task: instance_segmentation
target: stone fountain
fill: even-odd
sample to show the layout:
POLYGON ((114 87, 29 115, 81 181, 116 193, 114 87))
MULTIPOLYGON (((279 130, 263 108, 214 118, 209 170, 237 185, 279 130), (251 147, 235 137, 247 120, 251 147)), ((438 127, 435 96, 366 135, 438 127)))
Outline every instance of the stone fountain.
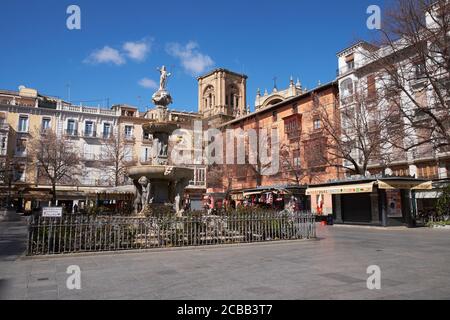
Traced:
POLYGON ((184 196, 184 190, 192 179, 194 174, 193 169, 181 166, 171 166, 169 156, 170 152, 169 147, 169 139, 174 130, 180 127, 177 123, 169 120, 167 109, 168 105, 172 103, 172 98, 166 87, 168 78, 171 74, 167 72, 166 68, 163 66, 159 69, 160 75, 160 83, 159 90, 154 93, 152 97, 152 101, 156 107, 157 114, 156 119, 149 120, 148 123, 143 124, 143 132, 154 138, 150 165, 141 165, 128 167, 128 175, 133 181, 135 188, 135 198, 134 203, 135 213, 139 216, 145 216, 153 213, 153 209, 163 206, 172 206, 178 216, 182 215, 182 212, 180 203, 184 196))

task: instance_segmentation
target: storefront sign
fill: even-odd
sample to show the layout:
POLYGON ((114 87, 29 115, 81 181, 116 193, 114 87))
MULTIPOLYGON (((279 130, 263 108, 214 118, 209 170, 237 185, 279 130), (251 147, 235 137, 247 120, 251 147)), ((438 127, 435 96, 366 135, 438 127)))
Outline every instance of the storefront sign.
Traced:
POLYGON ((306 191, 306 195, 321 194, 341 194, 364 193, 371 193, 373 190, 373 182, 369 182, 371 183, 360 184, 344 185, 336 186, 309 188, 306 191))
POLYGON ((44 207, 43 209, 42 216, 45 217, 53 217, 58 218, 62 217, 62 207, 44 207))

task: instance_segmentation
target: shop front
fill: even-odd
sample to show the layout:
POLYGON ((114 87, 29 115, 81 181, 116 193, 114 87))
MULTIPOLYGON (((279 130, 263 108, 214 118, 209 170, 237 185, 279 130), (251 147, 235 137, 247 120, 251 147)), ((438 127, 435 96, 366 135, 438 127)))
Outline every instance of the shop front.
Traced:
POLYGON ((356 224, 386 226, 403 225, 414 226, 417 212, 414 197, 415 192, 422 190, 432 190, 432 185, 431 181, 420 180, 411 178, 391 177, 377 179, 366 178, 337 181, 325 184, 310 186, 305 193, 313 197, 330 195, 332 199, 332 214, 334 219, 334 223, 341 224, 356 224))
POLYGON ((310 210, 310 205, 309 198, 305 195, 306 190, 306 186, 286 185, 282 185, 280 186, 263 186, 250 189, 236 190, 231 193, 231 199, 236 206, 252 207, 271 208, 269 209, 283 210, 286 204, 293 198, 295 199, 297 210, 304 211, 310 210))
POLYGON ((438 200, 442 195, 444 189, 450 185, 450 179, 443 179, 441 180, 433 181, 433 186, 432 190, 422 190, 414 192, 414 197, 417 210, 417 215, 420 222, 424 224, 432 217, 436 215, 436 208, 438 200))

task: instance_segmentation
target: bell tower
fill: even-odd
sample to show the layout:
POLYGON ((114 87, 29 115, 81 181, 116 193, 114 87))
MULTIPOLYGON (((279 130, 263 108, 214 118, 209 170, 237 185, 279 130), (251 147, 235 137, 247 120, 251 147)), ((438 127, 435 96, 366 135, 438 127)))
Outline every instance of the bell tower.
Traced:
POLYGON ((239 74, 225 69, 216 69, 202 76, 198 77, 198 112, 205 118, 221 118, 223 122, 231 120, 235 118, 246 114, 246 84, 247 76, 243 74, 239 74))

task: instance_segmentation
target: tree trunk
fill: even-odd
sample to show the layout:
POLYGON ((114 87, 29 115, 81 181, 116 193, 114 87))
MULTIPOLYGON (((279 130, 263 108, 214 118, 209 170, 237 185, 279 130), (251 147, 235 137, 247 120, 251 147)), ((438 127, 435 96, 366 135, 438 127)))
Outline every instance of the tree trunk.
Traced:
POLYGON ((56 192, 56 183, 52 183, 52 202, 51 200, 52 206, 56 206, 56 199, 57 201, 56 192))

